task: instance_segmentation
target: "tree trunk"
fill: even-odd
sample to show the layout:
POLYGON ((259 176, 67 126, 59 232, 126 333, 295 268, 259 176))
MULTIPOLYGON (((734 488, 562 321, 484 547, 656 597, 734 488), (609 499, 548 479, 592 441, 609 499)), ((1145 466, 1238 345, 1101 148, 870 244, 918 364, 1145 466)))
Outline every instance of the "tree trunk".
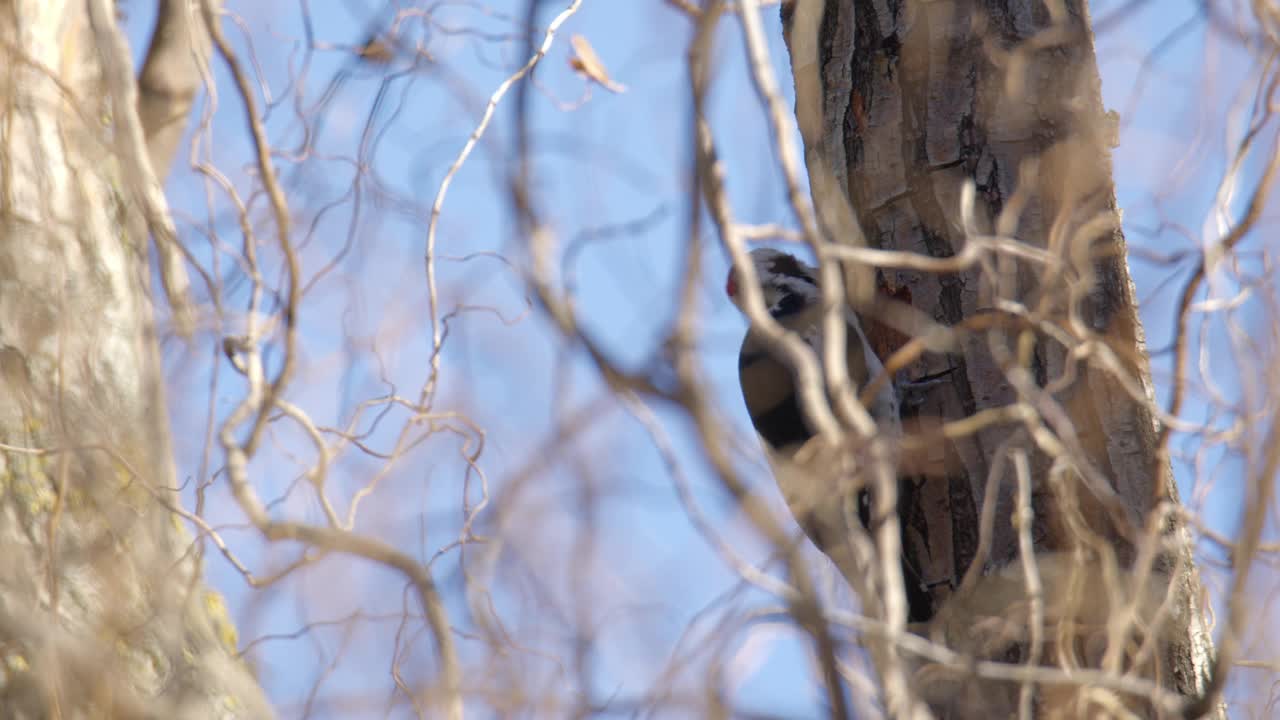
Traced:
POLYGON ((103 0, 6 0, 0 3, 0 133, 4 140, 0 168, 0 474, 0 703, 7 718, 135 717, 267 717, 272 714, 250 672, 236 656, 236 637, 219 596, 204 587, 197 548, 172 511, 178 502, 149 284, 147 239, 137 189, 147 184, 118 149, 135 118, 121 117, 119 95, 105 78, 117 68, 102 62, 104 33, 118 33, 103 0))
MULTIPOLYGON (((1049 582, 1073 582, 1079 603, 1119 582, 1132 598, 1174 586, 1177 612, 1158 635, 1158 659, 1143 664, 1138 674, 1187 697, 1203 693, 1210 652, 1186 535, 1163 511, 1179 502, 1152 413, 1153 396, 1109 168, 1115 119, 1104 112, 1087 10, 1082 0, 1044 3, 1037 0, 800 0, 783 4, 784 24, 796 77, 797 111, 813 186, 823 172, 845 191, 868 246, 941 258, 961 257, 971 243, 1009 237, 1040 252, 1011 254, 989 242, 967 266, 946 272, 880 267, 880 282, 916 309, 879 299, 875 314, 900 329, 947 338, 945 351, 918 355, 902 374, 911 377, 952 370, 918 405, 917 435, 935 434, 943 423, 1019 403, 1035 413, 1010 414, 949 442, 927 441, 918 452, 931 453, 925 480, 907 489, 907 545, 944 608, 929 632, 955 646, 958 608, 985 603, 987 614, 1010 619, 1029 616, 1019 559, 1018 476, 1029 491, 1034 519, 1029 532, 1047 587, 1038 604, 1053 603, 1049 582), (979 537, 983 511, 995 510, 988 538, 979 537), (998 595, 994 578, 1017 589, 1015 595, 998 595), (961 211, 969 181, 973 191, 970 215, 961 211)), ((943 717, 1006 717, 1022 703, 1046 717, 1091 712, 1087 697, 1042 684, 1033 693, 1012 682, 975 684, 961 681, 924 694, 934 712, 943 717), (959 687, 979 689, 961 699, 959 687)), ((1046 625, 1043 642, 964 648, 995 659, 1055 664, 1070 647, 1046 625)), ((1075 661, 1084 666, 1129 670, 1127 663, 1077 635, 1075 661)), ((1163 712, 1122 692, 1121 698, 1150 717, 1163 712)), ((1113 604, 1092 610, 1104 623, 1120 610, 1113 604)))

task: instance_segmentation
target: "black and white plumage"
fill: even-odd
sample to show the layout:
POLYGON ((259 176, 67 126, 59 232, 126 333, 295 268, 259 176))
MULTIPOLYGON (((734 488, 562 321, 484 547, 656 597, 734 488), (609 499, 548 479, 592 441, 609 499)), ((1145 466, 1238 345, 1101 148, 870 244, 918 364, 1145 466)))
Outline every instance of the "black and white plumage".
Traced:
MULTIPOLYGON (((792 369, 772 352, 755 329, 748 330, 739 355, 739 377, 743 395, 753 425, 762 440, 772 471, 793 515, 815 545, 830 557, 849 581, 854 568, 847 541, 848 493, 846 476, 823 460, 803 459, 801 451, 816 434, 803 413, 792 369)), ((821 357, 823 311, 816 269, 781 251, 760 247, 749 254, 760 284, 766 310, 782 327, 795 333, 821 357)), ((856 389, 864 387, 884 369, 855 313, 846 309, 846 355, 849 378, 856 389)), ((902 567, 908 604, 908 622, 924 622, 933 616, 932 597, 921 581, 921 574, 903 557, 902 567)), ((901 435, 900 407, 894 385, 887 382, 868 408, 883 434, 901 435)), ((864 527, 871 528, 870 496, 864 488, 858 491, 853 505, 864 527)), ((745 314, 745 302, 737 273, 731 270, 725 288, 730 298, 745 314)))

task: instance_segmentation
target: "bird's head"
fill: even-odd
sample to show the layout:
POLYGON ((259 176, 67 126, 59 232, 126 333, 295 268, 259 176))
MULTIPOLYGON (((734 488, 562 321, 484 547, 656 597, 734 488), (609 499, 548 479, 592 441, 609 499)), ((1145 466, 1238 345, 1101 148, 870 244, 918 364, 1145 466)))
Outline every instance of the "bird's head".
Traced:
MULTIPOLYGON (((766 310, 774 317, 779 319, 801 311, 818 302, 820 298, 815 269, 802 262, 792 255, 770 248, 758 248, 750 251, 749 256, 760 284, 766 310)), ((735 268, 731 268, 726 281, 726 293, 734 304, 745 312, 745 291, 741 277, 735 268)))

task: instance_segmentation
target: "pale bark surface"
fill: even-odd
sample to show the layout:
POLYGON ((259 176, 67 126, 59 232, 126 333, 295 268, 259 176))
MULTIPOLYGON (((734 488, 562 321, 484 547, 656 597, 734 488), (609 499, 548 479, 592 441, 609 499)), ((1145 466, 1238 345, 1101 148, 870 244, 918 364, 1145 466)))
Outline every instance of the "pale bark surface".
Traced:
MULTIPOLYGON (((921 334, 930 322, 949 327, 998 310, 1004 321, 994 330, 964 334, 949 353, 924 354, 904 372, 910 378, 955 368, 946 383, 930 393, 920 409, 919 431, 1021 401, 1036 409, 1038 420, 997 422, 951 443, 931 442, 930 475, 910 501, 907 544, 941 600, 959 586, 979 549, 979 527, 989 475, 999 482, 989 552, 981 567, 989 572, 1018 560, 1015 456, 1021 449, 1032 459, 1035 552, 1079 551, 1091 567, 1105 562, 1131 568, 1146 537, 1182 538, 1172 525, 1148 519, 1161 502, 1178 503, 1149 406, 1150 381, 1109 168, 1114 119, 1104 112, 1087 10, 1083 2, 1045 3, 1020 0, 844 0, 827 2, 818 35, 821 111, 820 143, 809 142, 847 193, 868 246, 944 258, 962 254, 967 240, 961 212, 962 186, 971 180, 976 190, 972 233, 1010 237, 1046 251, 1056 266, 994 254, 958 273, 882 269, 889 287, 909 289, 916 316, 886 305, 880 311, 921 334), (1068 353, 1091 341, 1106 351, 1073 360, 1068 353), (1043 431, 1060 447, 1056 457, 1031 435, 1043 431), (1058 339, 1029 330, 1034 323, 1059 329, 1058 339), (1024 315, 1010 321, 1009 308, 1024 315)), ((1163 644, 1164 663, 1149 672, 1162 686, 1193 697, 1203 689, 1208 649, 1196 601, 1185 591, 1174 642, 1163 644)), ((998 717, 1017 708, 1018 684, 996 684, 968 700, 932 702, 935 712, 951 717, 998 717)), ((1188 550, 1174 541, 1154 553, 1156 569, 1177 568, 1176 588, 1196 588, 1188 550)), ((801 131, 820 122, 805 103, 806 68, 795 64, 801 131)), ((805 2, 784 5, 793 59, 804 56, 795 39, 805 2)), ((1043 691, 1036 706, 1047 715, 1055 710, 1051 694, 1043 691)), ((1002 659, 1026 662, 1025 649, 1002 659)))
MULTIPOLYGON (((0 484, 0 702, 6 717, 269 717, 271 713, 249 669, 236 656, 236 637, 219 596, 204 587, 197 548, 169 508, 178 502, 148 274, 148 247, 138 192, 148 180, 128 175, 136 167, 114 145, 126 126, 113 107, 100 58, 110 52, 96 41, 93 23, 109 5, 51 0, 11 0, 0 4, 0 100, 4 144, 0 154, 0 484)), ((174 150, 166 145, 151 161, 163 167, 174 150)), ((117 29, 100 24, 98 38, 117 29)))

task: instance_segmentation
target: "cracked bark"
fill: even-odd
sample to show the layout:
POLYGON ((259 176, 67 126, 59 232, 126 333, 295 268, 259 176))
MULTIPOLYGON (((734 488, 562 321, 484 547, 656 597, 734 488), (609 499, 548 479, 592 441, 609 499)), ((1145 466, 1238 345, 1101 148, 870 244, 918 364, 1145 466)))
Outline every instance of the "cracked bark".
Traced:
MULTIPOLYGON (((976 220, 982 232, 993 232, 1019 187, 1029 197, 1017 217, 1016 238, 1059 257, 1068 272, 1055 277, 1021 261, 993 260, 997 283, 981 279, 981 267, 951 274, 882 269, 889 286, 909 288, 913 306, 929 320, 950 327, 993 307, 998 298, 1020 302, 1044 319, 1068 325, 1074 312, 1080 329, 1114 349, 1120 364, 1150 395, 1150 382, 1110 174, 1113 121, 1103 111, 1087 8, 1081 0, 1065 0, 1054 17, 1044 3, 1027 0, 827 0, 818 29, 816 67, 801 66, 810 55, 797 52, 798 8, 823 6, 802 0, 784 3, 782 12, 800 99, 809 74, 818 74, 820 103, 797 99, 800 126, 821 127, 820 134, 805 133, 808 153, 819 153, 843 186, 869 246, 948 258, 965 245, 959 210, 962 182, 976 184, 976 220)), ((1178 502, 1148 406, 1131 398, 1113 375, 1092 362, 1072 365, 1063 346, 1041 335, 1011 330, 969 334, 952 355, 925 355, 906 371, 910 377, 958 368, 919 410, 918 431, 1016 401, 1019 395, 992 352, 992 343, 1007 346, 1038 392, 1076 369, 1079 376, 1050 393, 1076 428, 1075 444, 1124 507, 1119 516, 1076 479, 1056 485, 1047 481, 1051 461, 1019 426, 996 425, 953 443, 936 443, 931 465, 939 470, 908 497, 907 546, 944 602, 974 560, 987 477, 998 452, 1023 448, 1033 457, 1036 552, 1071 551, 1087 546, 1073 517, 1112 551, 1121 568, 1132 563, 1143 522, 1159 501, 1178 502)), ((1160 684, 1190 697, 1200 692, 1210 649, 1201 623, 1188 619, 1161 648, 1160 684)), ((1006 462, 1000 481, 988 571, 1017 561, 1013 466, 1006 462)), ((970 704, 931 697, 931 707, 940 717, 1001 717, 1017 708, 1018 685, 992 683, 970 704)), ((1200 618, 1195 570, 1179 571, 1185 618, 1200 618)), ((1162 553, 1160 567, 1190 567, 1188 550, 1162 553)), ((1047 716, 1054 711, 1049 690, 1040 693, 1036 709, 1047 716)), ((1165 526, 1166 537, 1181 537, 1181 528, 1165 526)))
MULTIPOLYGON (((112 117, 87 3, 67 0, 7 0, 0 3, 0 119, 4 140, 0 179, 0 444, 0 540, 5 546, 0 572, 0 703, 11 718, 79 717, 269 717, 272 713, 249 669, 235 655, 235 635, 218 596, 204 588, 200 561, 189 536, 165 506, 178 502, 149 282, 148 250, 137 198, 127 189, 139 186, 111 145, 112 117)), ((168 167, 194 97, 191 69, 171 71, 190 51, 168 50, 147 62, 152 75, 165 75, 140 96, 140 109, 163 121, 145 126, 153 164, 168 167), (188 84, 174 81, 186 71, 188 84)), ((164 2, 162 25, 185 3, 164 2)))

